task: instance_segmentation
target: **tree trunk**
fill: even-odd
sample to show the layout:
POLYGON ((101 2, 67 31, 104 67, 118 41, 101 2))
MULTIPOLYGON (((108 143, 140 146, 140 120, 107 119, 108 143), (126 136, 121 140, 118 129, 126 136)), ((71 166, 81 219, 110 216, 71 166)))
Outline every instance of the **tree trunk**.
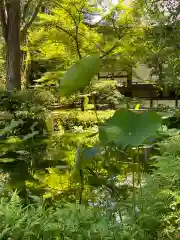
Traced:
POLYGON ((21 88, 21 61, 20 40, 20 20, 21 16, 20 5, 20 0, 8 0, 7 5, 7 18, 8 16, 7 23, 7 32, 8 30, 6 46, 7 46, 7 58, 6 83, 6 89, 9 91, 16 90, 20 90, 21 88))
POLYGON ((30 19, 25 19, 28 8, 28 2, 24 3, 24 9, 22 13, 20 4, 21 0, 0 0, 0 20, 2 29, 2 33, 5 41, 6 49, 6 90, 10 91, 15 90, 21 90, 21 64, 24 59, 21 58, 20 44, 27 40, 26 39, 27 34, 29 29, 36 18, 42 4, 43 0, 38 0, 30 19), (23 24, 21 25, 21 19, 23 24), (21 18, 22 15, 22 20, 21 18))

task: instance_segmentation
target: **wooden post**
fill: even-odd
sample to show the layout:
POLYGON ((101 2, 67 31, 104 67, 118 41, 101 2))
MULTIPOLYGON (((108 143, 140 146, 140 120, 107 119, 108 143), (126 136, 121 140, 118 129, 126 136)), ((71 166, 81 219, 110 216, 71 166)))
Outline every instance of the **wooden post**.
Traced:
POLYGON ((133 97, 132 94, 132 70, 131 72, 127 74, 127 85, 128 93, 128 97, 132 98, 133 97))
POLYGON ((150 94, 150 108, 153 108, 153 94, 151 89, 150 94))
POLYGON ((153 108, 153 100, 151 96, 150 101, 150 108, 153 108))
POLYGON ((175 101, 175 108, 178 108, 178 96, 176 94, 175 101))

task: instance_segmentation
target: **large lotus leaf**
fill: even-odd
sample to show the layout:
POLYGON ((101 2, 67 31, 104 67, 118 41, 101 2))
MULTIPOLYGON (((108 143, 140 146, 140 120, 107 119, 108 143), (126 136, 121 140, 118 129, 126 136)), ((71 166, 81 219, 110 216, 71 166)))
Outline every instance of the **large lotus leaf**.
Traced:
POLYGON ((98 55, 94 55, 92 56, 88 56, 80 60, 69 68, 60 82, 60 96, 67 96, 72 94, 79 90, 81 90, 88 85, 95 74, 98 74, 100 67, 100 58, 98 55))
POLYGON ((147 112, 140 114, 138 114, 126 109, 121 109, 116 111, 112 117, 112 118, 108 119, 106 123, 103 125, 99 127, 99 135, 100 141, 107 143, 110 142, 114 142, 119 145, 125 145, 138 146, 142 144, 149 137, 155 135, 157 130, 160 128, 161 124, 161 118, 157 113, 153 112, 147 112))

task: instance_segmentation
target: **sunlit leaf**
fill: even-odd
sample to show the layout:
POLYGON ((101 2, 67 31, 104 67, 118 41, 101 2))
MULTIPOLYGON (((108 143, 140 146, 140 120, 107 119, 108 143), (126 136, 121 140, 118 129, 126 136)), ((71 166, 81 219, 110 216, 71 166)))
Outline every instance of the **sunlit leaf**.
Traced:
POLYGON ((81 90, 89 84, 94 75, 98 73, 100 68, 100 59, 98 55, 93 55, 95 56, 89 56, 84 58, 80 60, 71 67, 69 68, 60 82, 60 96, 65 96, 70 95, 74 93, 79 90, 81 90))

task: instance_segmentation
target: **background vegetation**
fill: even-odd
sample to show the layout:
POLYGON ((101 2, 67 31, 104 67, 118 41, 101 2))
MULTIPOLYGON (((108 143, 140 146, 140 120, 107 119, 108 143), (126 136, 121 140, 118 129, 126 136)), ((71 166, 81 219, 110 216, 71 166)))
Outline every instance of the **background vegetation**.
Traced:
POLYGON ((162 87, 167 86, 179 93, 179 2, 174 0, 167 3, 163 1, 132 1, 128 2, 120 1, 115 5, 110 3, 106 12, 102 7, 104 3, 100 0, 97 5, 84 0, 53 1, 15 0, 1 1, 0 2, 1 36, 0 47, 1 55, 0 66, 1 70, 0 117, 0 239, 56 239, 151 240, 180 239, 180 171, 179 167, 180 151, 180 115, 178 109, 171 110, 163 106, 157 111, 150 109, 142 112, 138 99, 126 98, 119 93, 114 79, 98 80, 98 72, 125 72, 130 75, 133 68, 143 63, 151 66, 152 74, 158 77, 157 83, 162 87), (89 16, 101 16, 101 21, 91 22, 89 16), (130 108, 136 106, 136 112, 130 108))

